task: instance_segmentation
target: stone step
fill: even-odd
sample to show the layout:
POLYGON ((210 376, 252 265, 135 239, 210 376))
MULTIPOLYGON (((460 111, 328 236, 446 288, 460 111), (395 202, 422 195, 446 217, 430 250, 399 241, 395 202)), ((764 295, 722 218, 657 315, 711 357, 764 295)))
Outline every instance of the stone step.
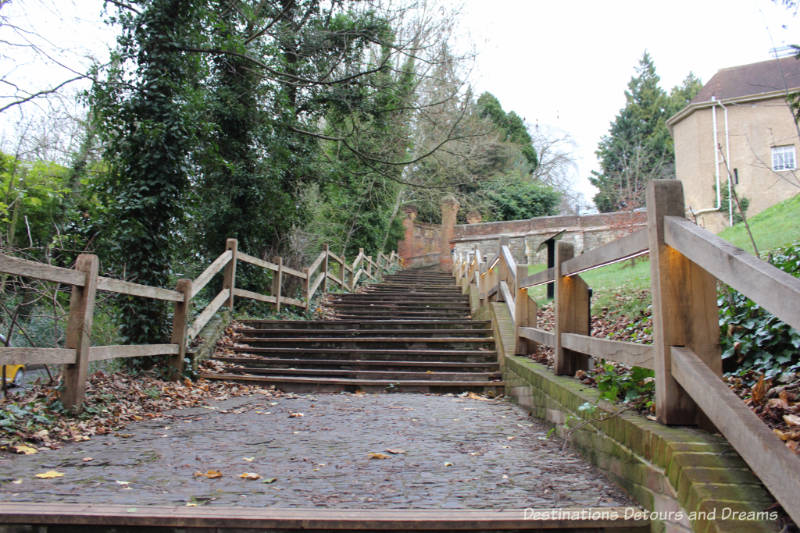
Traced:
POLYGON ((376 327, 383 329, 411 329, 423 327, 433 329, 466 328, 487 329, 491 327, 491 322, 467 319, 444 319, 440 320, 396 320, 389 322, 382 320, 314 320, 306 321, 300 320, 292 321, 270 320, 245 320, 240 322, 244 325, 256 328, 261 327, 296 329, 358 329, 376 327))
POLYGON ((348 348, 280 347, 257 347, 235 346, 230 349, 237 353, 243 353, 262 356, 285 358, 312 358, 356 360, 413 361, 484 362, 497 362, 496 350, 440 349, 414 349, 348 348))
POLYGON ((352 360, 342 359, 259 357, 251 356, 247 357, 235 356, 214 356, 214 360, 244 365, 252 367, 267 366, 274 368, 312 366, 320 368, 340 368, 349 369, 380 368, 384 370, 405 370, 409 368, 419 368, 429 370, 455 369, 477 371, 493 371, 500 366, 496 361, 484 362, 440 361, 371 360, 367 359, 352 360))
POLYGON ((434 371, 398 371, 305 368, 245 367, 229 369, 229 373, 239 374, 272 375, 276 376, 287 375, 310 377, 371 379, 375 380, 451 381, 500 381, 502 372, 456 372, 434 371))
POLYGON ((431 349, 446 350, 453 350, 472 349, 477 347, 494 348, 494 337, 366 337, 332 336, 330 337, 277 337, 273 338, 251 337, 244 337, 237 339, 237 345, 246 345, 252 347, 282 347, 305 348, 338 348, 361 349, 392 349, 425 350, 431 349))
POLYGON ((438 329, 432 328, 410 329, 387 328, 355 329, 343 329, 321 328, 317 330, 302 328, 291 329, 285 328, 234 328, 234 331, 251 337, 270 338, 274 336, 293 337, 317 337, 339 335, 344 337, 381 336, 396 336, 400 335, 412 337, 425 337, 434 335, 440 337, 492 336, 493 329, 464 328, 458 329, 438 329))

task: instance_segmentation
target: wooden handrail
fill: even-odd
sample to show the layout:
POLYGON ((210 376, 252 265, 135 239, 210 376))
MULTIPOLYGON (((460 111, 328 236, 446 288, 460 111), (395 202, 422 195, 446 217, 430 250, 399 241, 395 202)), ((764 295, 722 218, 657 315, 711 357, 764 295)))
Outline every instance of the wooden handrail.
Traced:
POLYGON ((509 274, 515 279, 516 279, 517 266, 509 247, 506 245, 501 246, 500 254, 508 269, 509 274))
POLYGON ((313 275, 322 263, 322 262, 325 257, 325 253, 323 250, 317 257, 308 270, 309 271, 309 275, 313 275))
POLYGON ((205 269, 192 283, 192 290, 190 294, 192 299, 198 294, 216 274, 220 272, 228 263, 232 258, 233 255, 231 250, 226 250, 205 269))
POLYGON ((238 288, 234 288, 234 295, 238 297, 242 297, 246 298, 251 299, 265 303, 271 303, 273 304, 277 303, 277 297, 272 295, 266 295, 238 288))
POLYGON ((649 251, 648 234, 646 229, 638 231, 627 236, 593 249, 564 262, 561 267, 564 275, 571 276, 592 269, 601 267, 641 255, 649 251))
POLYGON ((718 279, 737 290, 796 329, 800 329, 800 280, 734 246, 728 242, 684 219, 669 216, 665 218, 665 242, 718 279))
POLYGON ((325 279, 325 273, 320 273, 320 274, 309 288, 308 298, 311 299, 316 292, 320 285, 325 279))
POLYGON ((508 285, 505 281, 500 281, 499 286, 500 291, 507 306, 511 317, 513 322, 515 315, 515 304, 513 296, 510 289, 508 285))
POLYGON ((528 288, 548 283, 554 282, 554 270, 552 267, 531 275, 519 280, 519 284, 520 288, 528 288))
POLYGON ((226 302, 231 295, 231 290, 226 288, 221 291, 206 307, 197 317, 192 325, 187 329, 187 337, 190 339, 194 339, 213 316, 226 302))
POLYGON ((0 365, 6 365, 25 364, 29 365, 36 364, 73 364, 76 360, 76 349, 56 348, 18 347, 0 347, 0 365))
POLYGON ((800 470, 800 458, 788 449, 718 376, 692 350, 673 346, 671 350, 672 360, 672 375, 687 392, 766 486, 795 522, 800 522, 800 476, 796 475, 800 470))
POLYGON ((90 348, 89 361, 96 361, 107 360, 117 358, 123 358, 140 357, 160 355, 174 355, 179 353, 180 349, 180 345, 176 344, 152 344, 148 345, 120 345, 94 346, 90 348))
POLYGON ((144 285, 122 280, 98 276, 97 281, 97 290, 101 290, 116 293, 167 301, 184 302, 184 295, 176 291, 162 288, 144 285))
POLYGON ((18 258, 0 253, 0 272, 28 277, 41 280, 67 284, 81 287, 86 284, 86 277, 84 273, 71 269, 63 268, 18 258))
POLYGON ((555 341, 554 333, 539 328, 529 327, 519 327, 520 337, 551 347, 554 347, 555 341))
POLYGON ((653 356, 653 346, 636 343, 612 340, 571 333, 561 333, 562 347, 597 358, 649 369, 654 369, 653 356))
POLYGON ((237 251, 237 260, 241 260, 248 263, 273 271, 276 271, 280 268, 277 264, 267 261, 261 259, 244 253, 240 251, 237 251))

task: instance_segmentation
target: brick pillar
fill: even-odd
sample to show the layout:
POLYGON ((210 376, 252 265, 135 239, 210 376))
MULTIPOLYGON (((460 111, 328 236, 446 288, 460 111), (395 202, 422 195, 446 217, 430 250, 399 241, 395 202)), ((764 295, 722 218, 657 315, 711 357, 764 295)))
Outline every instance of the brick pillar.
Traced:
POLYGON ((453 263, 451 253, 452 248, 450 242, 454 237, 454 229, 459 206, 458 200, 451 196, 447 196, 441 200, 442 222, 440 252, 440 269, 445 272, 451 272, 453 263))
POLYGON ((415 219, 417 215, 417 209, 412 206, 408 206, 404 208, 406 215, 403 220, 404 234, 403 238, 398 244, 398 254, 403 260, 407 261, 408 259, 417 255, 416 246, 414 241, 415 227, 415 219))

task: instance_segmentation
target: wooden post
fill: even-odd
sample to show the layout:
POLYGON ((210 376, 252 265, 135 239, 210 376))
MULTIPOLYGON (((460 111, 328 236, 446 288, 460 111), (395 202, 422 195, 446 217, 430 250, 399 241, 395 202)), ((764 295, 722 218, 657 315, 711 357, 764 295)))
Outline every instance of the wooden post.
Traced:
POLYGON ((527 288, 520 288, 520 281, 528 276, 528 264, 517 265, 516 277, 516 281, 514 289, 515 299, 515 353, 519 355, 526 355, 532 353, 533 349, 533 344, 526 339, 520 337, 519 332, 519 328, 524 327, 536 327, 537 323, 537 304, 529 297, 527 288))
POLYGON ((372 268, 372 256, 367 256, 367 263, 368 271, 368 275, 369 275, 371 279, 373 275, 372 268))
POLYGON ((696 353, 718 376, 722 370, 719 341, 718 309, 716 302, 716 279, 677 251, 667 246, 664 241, 664 216, 685 217, 682 182, 675 180, 653 180, 647 186, 648 231, 650 251, 651 283, 655 352, 654 365, 656 384, 656 417, 661 423, 686 425, 697 423, 700 412, 693 400, 678 384, 672 376, 671 346, 686 346, 696 353))
POLYGON ((280 312, 281 304, 282 279, 283 269, 283 257, 275 257, 272 261, 278 265, 278 270, 273 274, 272 287, 272 295, 276 298, 275 307, 276 313, 280 312))
POLYGON ((63 389, 61 396, 61 401, 65 409, 76 412, 81 410, 85 394, 86 382, 88 371, 91 336, 99 263, 97 256, 90 254, 79 254, 75 266, 75 270, 85 273, 85 283, 84 287, 72 286, 69 315, 66 333, 65 348, 76 350, 76 363, 65 365, 63 389))
POLYGON ((304 272, 306 276, 304 284, 304 291, 306 303, 305 308, 306 312, 310 310, 310 303, 311 295, 310 295, 311 275, 309 268, 304 268, 304 272))
POLYGON ((561 266, 563 262, 574 257, 574 244, 557 240, 556 247, 554 270, 555 288, 555 361, 554 370, 557 375, 574 375, 577 370, 589 370, 589 356, 563 348, 561 341, 561 333, 576 333, 588 336, 589 288, 580 276, 561 276, 561 266))
POLYGON ((176 290, 184 295, 184 302, 175 302, 172 328, 171 343, 179 345, 179 353, 171 357, 169 365, 169 377, 173 380, 179 380, 183 374, 185 357, 187 350, 186 334, 187 328, 187 324, 191 303, 192 280, 188 279, 180 279, 177 284, 176 290))
POLYGON ((238 243, 237 239, 228 238, 226 242, 226 250, 232 250, 232 256, 230 262, 226 265, 223 276, 223 289, 229 289, 230 291, 228 302, 227 305, 232 313, 234 310, 234 293, 236 273, 237 257, 238 243))
POLYGON ((329 259, 329 246, 326 242, 323 246, 323 250, 325 255, 322 264, 322 270, 325 275, 322 282, 323 294, 328 293, 328 281, 329 259))

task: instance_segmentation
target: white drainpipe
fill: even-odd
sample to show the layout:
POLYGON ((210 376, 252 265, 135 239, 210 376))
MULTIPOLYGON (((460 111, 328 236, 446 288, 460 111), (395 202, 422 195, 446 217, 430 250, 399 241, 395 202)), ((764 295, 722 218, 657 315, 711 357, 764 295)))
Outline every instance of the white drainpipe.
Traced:
MULTIPOLYGON (((724 108, 725 116, 726 157, 729 164, 730 162, 730 154, 728 132, 728 127, 727 108, 712 95, 711 99, 714 103, 712 107, 713 148, 714 152, 716 191, 716 206, 714 207, 701 209, 697 211, 693 211, 694 216, 707 213, 717 211, 721 208, 721 193, 719 169, 720 164, 718 146, 716 107, 717 103, 724 108)), ((732 213, 730 216, 732 221, 732 213)))

